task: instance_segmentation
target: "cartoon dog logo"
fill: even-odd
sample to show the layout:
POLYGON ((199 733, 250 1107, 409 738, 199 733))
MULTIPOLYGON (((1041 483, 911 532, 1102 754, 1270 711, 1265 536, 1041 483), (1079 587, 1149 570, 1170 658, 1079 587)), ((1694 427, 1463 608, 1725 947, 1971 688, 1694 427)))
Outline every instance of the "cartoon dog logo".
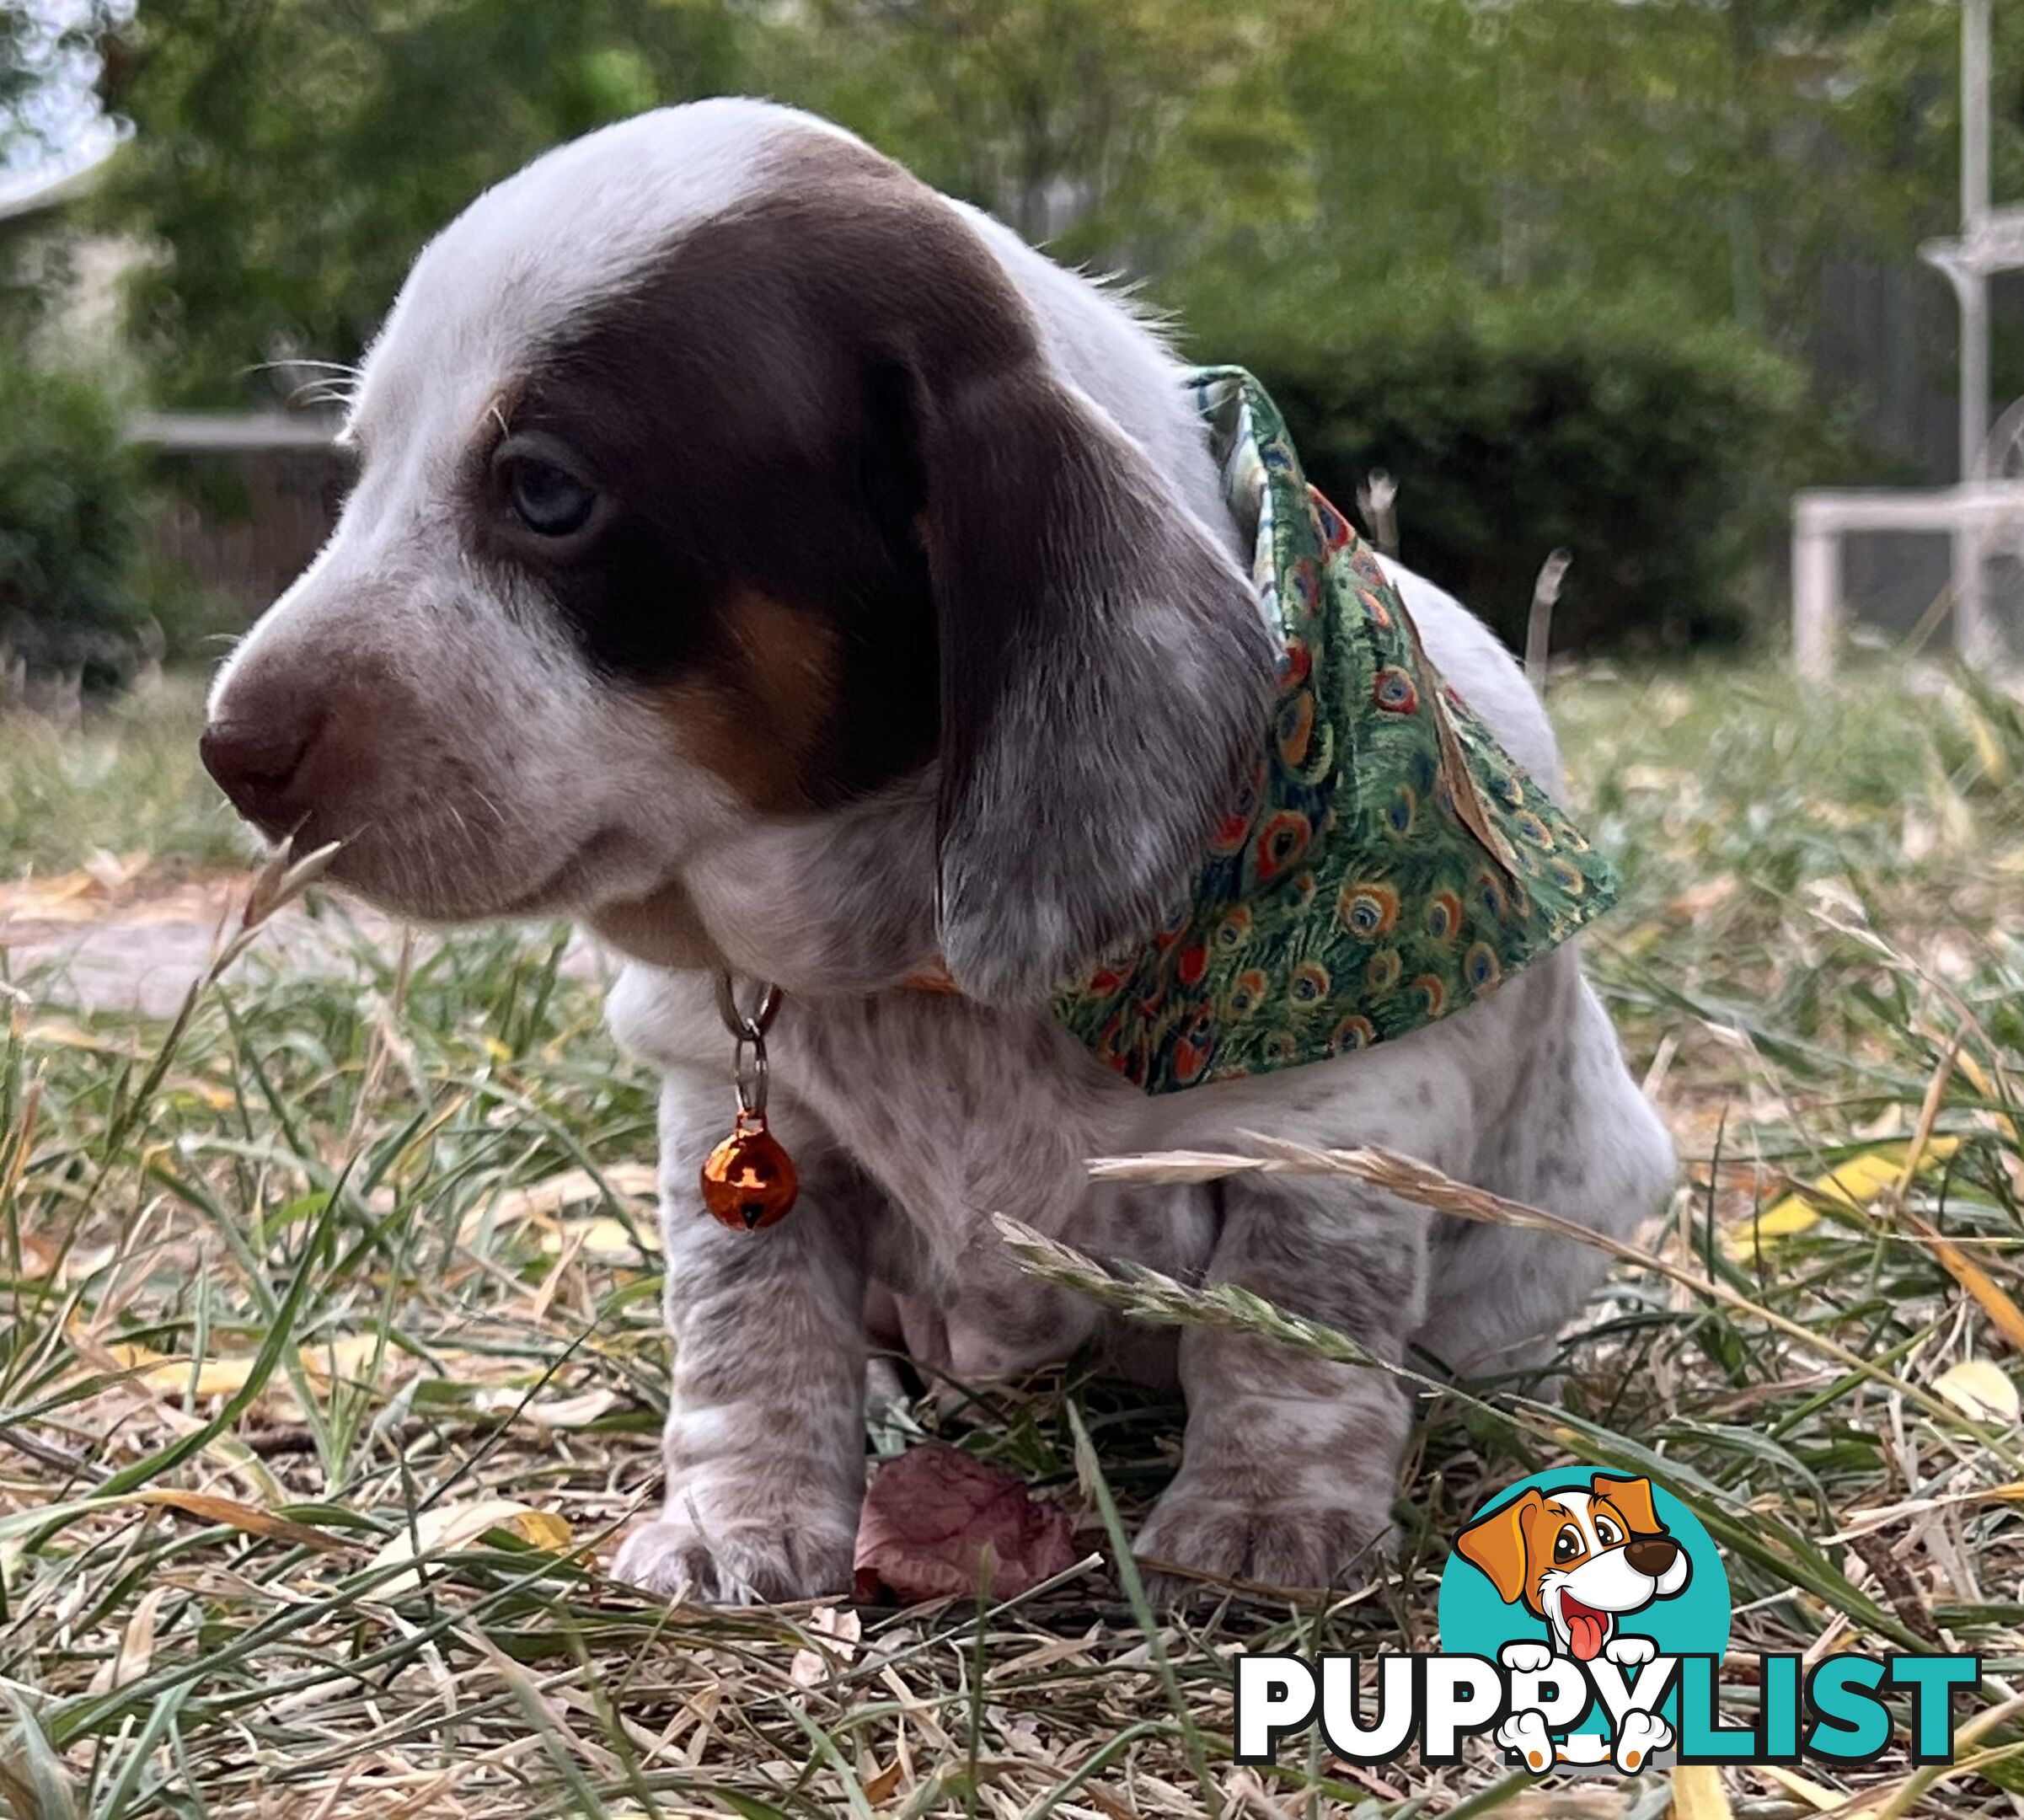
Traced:
MULTIPOLYGON (((1690 1557, 1656 1514, 1649 1480, 1594 1474, 1587 1485, 1531 1489, 1484 1516, 1457 1538, 1458 1554, 1486 1575, 1506 1604, 1521 1603, 1546 1625, 1546 1643, 1513 1642, 1499 1651, 1505 1667, 1520 1673, 1545 1670, 1556 1653, 1584 1663, 1599 1657, 1631 1673, 1658 1652, 1653 1638, 1621 1630, 1620 1620, 1683 1591, 1692 1573, 1690 1557)), ((1595 1763, 1609 1755, 1626 1774, 1641 1769, 1652 1753, 1672 1742, 1672 1728, 1655 1714, 1632 1712, 1618 1726, 1614 1750, 1605 1752, 1598 1738, 1572 1737, 1556 1750, 1538 1713, 1524 1710, 1503 1721, 1494 1736, 1538 1772, 1555 1762, 1595 1763)))

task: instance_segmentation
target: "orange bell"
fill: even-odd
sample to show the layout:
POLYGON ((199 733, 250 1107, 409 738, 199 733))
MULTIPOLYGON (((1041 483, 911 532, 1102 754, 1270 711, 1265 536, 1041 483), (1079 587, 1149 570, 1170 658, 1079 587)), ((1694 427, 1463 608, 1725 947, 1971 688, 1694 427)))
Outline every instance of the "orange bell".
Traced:
POLYGON ((718 1221, 735 1229, 754 1232, 779 1222, 791 1210, 798 1194, 798 1178, 785 1149, 769 1133, 763 1111, 740 1109, 731 1134, 716 1146, 704 1160, 700 1173, 700 1191, 706 1208, 718 1221))

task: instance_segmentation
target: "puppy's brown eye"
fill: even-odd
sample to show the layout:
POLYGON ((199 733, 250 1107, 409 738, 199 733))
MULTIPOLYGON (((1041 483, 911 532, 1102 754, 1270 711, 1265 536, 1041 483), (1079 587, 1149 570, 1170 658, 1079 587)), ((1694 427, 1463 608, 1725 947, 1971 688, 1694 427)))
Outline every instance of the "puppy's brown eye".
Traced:
POLYGON ((1582 1542, 1578 1532, 1570 1525, 1562 1528, 1556 1536, 1552 1555, 1556 1562, 1564 1562, 1572 1560, 1583 1552, 1582 1542))
POLYGON ((531 456, 511 457, 501 466, 509 508, 527 529, 543 538, 561 538, 573 534, 586 525, 597 502, 595 490, 558 467, 531 456))
POLYGON ((1624 1540, 1624 1534, 1612 1521, 1604 1517, 1597 1517, 1596 1528, 1598 1540, 1605 1547, 1614 1547, 1624 1540))

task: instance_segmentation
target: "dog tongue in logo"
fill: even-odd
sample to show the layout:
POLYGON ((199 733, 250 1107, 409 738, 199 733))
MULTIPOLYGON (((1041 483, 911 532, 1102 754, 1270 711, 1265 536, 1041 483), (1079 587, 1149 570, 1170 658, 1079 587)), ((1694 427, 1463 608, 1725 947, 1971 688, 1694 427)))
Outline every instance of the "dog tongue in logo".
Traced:
POLYGON ((1609 1619, 1604 1615, 1562 1592, 1561 1614, 1568 1629, 1572 1651, 1577 1658, 1586 1662, 1599 1654, 1608 1637, 1609 1619))

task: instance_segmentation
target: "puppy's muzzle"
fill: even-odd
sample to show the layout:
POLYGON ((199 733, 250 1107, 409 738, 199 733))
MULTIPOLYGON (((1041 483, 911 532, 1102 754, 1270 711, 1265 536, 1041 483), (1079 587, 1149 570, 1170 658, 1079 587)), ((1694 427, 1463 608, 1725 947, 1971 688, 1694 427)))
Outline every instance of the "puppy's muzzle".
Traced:
POLYGON ((1670 1568, 1679 1552, 1679 1544, 1668 1536, 1636 1538, 1625 1544, 1625 1554, 1629 1565, 1639 1573, 1654 1579, 1659 1578, 1670 1568))

